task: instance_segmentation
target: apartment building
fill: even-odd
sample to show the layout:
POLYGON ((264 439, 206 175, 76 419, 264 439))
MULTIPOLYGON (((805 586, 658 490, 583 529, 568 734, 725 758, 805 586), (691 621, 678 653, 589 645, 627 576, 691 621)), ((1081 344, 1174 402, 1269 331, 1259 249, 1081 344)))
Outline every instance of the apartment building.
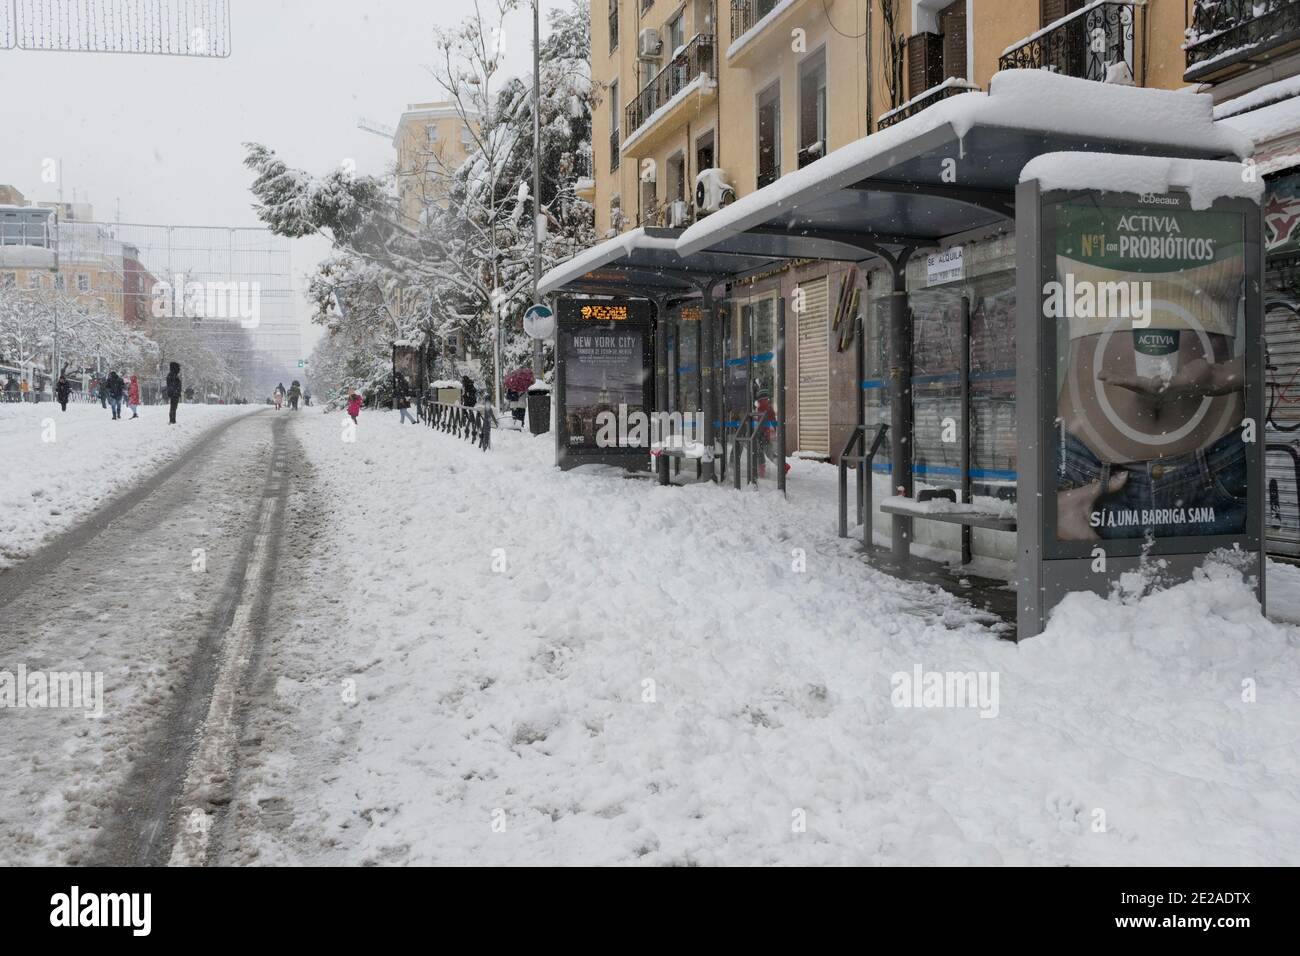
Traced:
MULTIPOLYGON (((984 88, 1000 68, 1042 69, 1101 82, 1168 88, 1185 86, 1183 40, 1192 12, 1186 0, 609 0, 592 12, 592 77, 605 91, 593 120, 594 200, 598 235, 610 235, 636 226, 683 227, 721 206, 956 94, 984 88)), ((729 290, 724 357, 736 380, 727 382, 728 422, 750 404, 749 391, 770 387, 777 301, 799 299, 802 308, 790 330, 786 418, 791 449, 832 459, 855 424, 859 381, 847 340, 830 329, 834 301, 852 266, 822 263, 795 264, 729 290)), ((949 286, 973 297, 992 377, 1006 372, 992 361, 1014 315, 1008 239, 966 246, 964 264, 949 286)), ((992 482, 1014 474, 1014 407, 993 385, 980 409, 986 452, 981 472, 992 482)), ((909 284, 936 290, 915 300, 935 313, 935 329, 954 306, 939 288, 946 273, 921 259, 910 266, 909 284)), ((879 284, 864 276, 862 311, 869 325, 883 321, 879 284)), ((684 336, 678 389, 692 390, 694 342, 684 336)), ((884 415, 884 388, 868 389, 868 419, 884 415)), ((868 383, 883 384, 883 354, 867 360, 868 383)))
POLYGON ((0 196, 9 201, 0 206, 0 286, 28 289, 53 288, 66 292, 79 301, 97 301, 129 321, 138 321, 136 301, 128 303, 126 262, 134 256, 130 247, 108 236, 103 227, 93 222, 93 208, 87 203, 31 203, 13 186, 0 186, 0 196))
POLYGON ((474 130, 472 126, 477 120, 476 115, 464 116, 452 103, 446 102, 411 103, 400 117, 392 141, 397 154, 396 178, 403 220, 412 228, 419 226, 426 208, 445 201, 452 176, 474 148, 474 130))

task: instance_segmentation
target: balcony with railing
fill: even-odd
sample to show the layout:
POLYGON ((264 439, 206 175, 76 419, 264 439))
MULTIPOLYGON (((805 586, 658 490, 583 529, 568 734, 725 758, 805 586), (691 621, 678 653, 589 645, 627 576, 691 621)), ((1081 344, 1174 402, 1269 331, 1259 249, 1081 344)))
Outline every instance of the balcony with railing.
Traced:
POLYGON ((778 0, 731 0, 731 35, 733 39, 741 37, 750 30, 766 16, 777 6, 778 0))
POLYGON ((1222 79, 1250 70, 1280 55, 1300 50, 1300 0, 1195 0, 1191 27, 1187 30, 1185 81, 1200 82, 1222 79))
MULTIPOLYGON (((772 53, 777 46, 788 47, 791 35, 786 27, 797 17, 804 17, 808 12, 802 8, 812 0, 730 0, 731 42, 725 52, 727 62, 733 66, 748 67, 772 53)), ((816 7, 818 17, 822 15, 821 6, 819 2, 816 7)))
POLYGON ((677 53, 640 91, 636 97, 625 109, 623 151, 627 151, 634 141, 645 136, 649 127, 665 117, 680 104, 674 99, 690 91, 694 84, 703 95, 716 91, 714 60, 715 54, 714 36, 710 34, 698 34, 677 53))
POLYGON ((979 87, 961 78, 950 78, 931 88, 901 105, 882 114, 877 121, 877 130, 883 130, 916 114, 940 101, 952 96, 973 91, 978 91, 979 87))
POLYGON ((999 59, 999 69, 1041 69, 1067 76, 1103 82, 1141 84, 1144 70, 1140 48, 1143 32, 1139 19, 1143 14, 1139 3, 1104 0, 1086 5, 1003 51, 999 59))

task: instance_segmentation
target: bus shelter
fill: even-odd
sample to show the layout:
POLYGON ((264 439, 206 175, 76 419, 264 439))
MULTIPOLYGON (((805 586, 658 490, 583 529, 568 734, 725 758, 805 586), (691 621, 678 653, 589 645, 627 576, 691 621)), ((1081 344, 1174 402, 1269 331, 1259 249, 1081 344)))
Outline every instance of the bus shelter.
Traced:
MULTIPOLYGON (((1071 590, 1110 591, 1121 574, 1157 555, 1174 577, 1187 575, 1216 547, 1246 552, 1263 595, 1258 488, 1263 443, 1238 441, 1260 417, 1259 242, 1258 191, 1242 161, 1252 147, 1243 137, 1214 125, 1210 98, 1189 93, 1138 89, 1027 71, 1007 71, 994 77, 989 90, 953 96, 900 123, 846 146, 701 220, 681 234, 676 250, 681 256, 736 249, 777 259, 801 259, 826 242, 852 250, 851 258, 885 275, 862 315, 862 370, 858 428, 843 457, 861 472, 874 466, 884 486, 879 506, 895 564, 906 568, 918 524, 960 535, 961 558, 997 557, 1015 566, 1020 636, 1038 633, 1054 603, 1071 590), (1144 315, 1054 318, 1048 291, 1118 286, 1154 290, 1144 315), (1216 486, 1214 469, 1228 460, 1242 467, 1240 488, 1216 486), (1185 280, 1208 267, 1214 315, 1185 280), (1185 392, 1186 378, 1209 367, 1210 393, 1185 392), (1197 491, 1167 491, 1171 474, 1200 484, 1197 491), (1170 442, 1161 414, 1189 432, 1170 442), (874 436, 884 458, 873 463, 867 439, 874 436)), ((868 506, 863 529, 867 541, 877 512, 868 506)))
MULTIPOLYGON (((557 464, 565 468, 591 463, 611 463, 642 468, 654 452, 661 484, 693 468, 699 480, 724 480, 728 475, 736 486, 755 479, 764 453, 759 442, 770 442, 777 487, 785 491, 785 351, 784 310, 778 310, 773 341, 726 344, 732 329, 718 318, 730 283, 784 265, 783 260, 755 252, 755 242, 745 237, 687 257, 676 251, 681 230, 639 228, 603 242, 546 273, 539 292, 555 300, 557 317, 556 348, 557 464), (615 442, 600 441, 596 418, 630 406, 648 406, 668 424, 651 430, 644 443, 619 421, 615 442), (772 374, 763 377, 755 369, 770 365, 772 374)), ((834 261, 855 254, 851 247, 829 241, 807 244, 805 254, 834 261)))

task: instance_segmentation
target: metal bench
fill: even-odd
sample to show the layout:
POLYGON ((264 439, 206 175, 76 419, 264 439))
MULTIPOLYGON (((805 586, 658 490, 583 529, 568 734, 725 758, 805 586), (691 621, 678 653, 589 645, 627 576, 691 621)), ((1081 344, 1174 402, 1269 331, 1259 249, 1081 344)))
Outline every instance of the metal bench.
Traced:
MULTIPOLYGON (((923 511, 887 500, 881 502, 880 510, 886 513, 921 519, 992 530, 1013 532, 1017 530, 1017 520, 994 512, 972 511, 923 511)), ((921 491, 916 501, 920 503, 932 500, 945 500, 956 503, 956 495, 953 489, 930 489, 921 491)))

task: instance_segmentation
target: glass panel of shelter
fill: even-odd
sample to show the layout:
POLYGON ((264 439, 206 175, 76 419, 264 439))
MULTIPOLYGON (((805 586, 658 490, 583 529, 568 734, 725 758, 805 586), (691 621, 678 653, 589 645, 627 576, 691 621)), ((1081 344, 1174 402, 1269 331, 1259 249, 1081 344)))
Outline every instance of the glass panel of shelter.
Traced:
MULTIPOLYGON (((973 495, 1016 500, 1015 339, 1015 277, 1012 248, 1005 239, 966 247, 966 276, 954 281, 928 286, 925 256, 918 256, 908 269, 909 299, 913 321, 913 356, 914 478, 916 487, 960 487, 961 441, 970 440, 970 475, 973 495), (961 319, 966 302, 970 311, 970 407, 969 440, 961 420, 961 319)), ((866 348, 863 389, 868 442, 879 425, 890 420, 888 378, 890 281, 886 272, 873 272, 864 300, 866 348)), ((890 472, 889 442, 882 444, 873 466, 876 474, 890 472)))

